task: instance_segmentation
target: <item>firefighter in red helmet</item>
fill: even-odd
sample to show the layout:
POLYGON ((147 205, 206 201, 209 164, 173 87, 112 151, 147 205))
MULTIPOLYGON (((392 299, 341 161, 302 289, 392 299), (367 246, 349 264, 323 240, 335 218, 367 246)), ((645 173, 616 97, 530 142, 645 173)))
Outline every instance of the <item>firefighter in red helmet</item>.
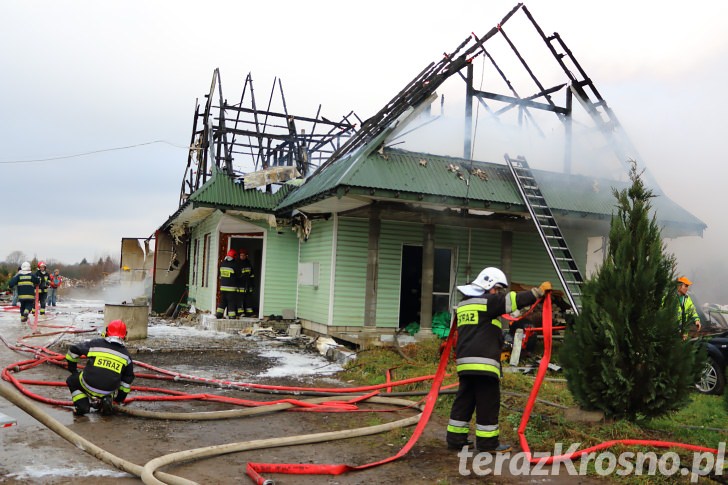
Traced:
POLYGON ((131 389, 131 384, 134 379, 133 361, 125 345, 127 331, 126 324, 121 320, 114 320, 108 324, 102 337, 71 345, 66 355, 67 367, 71 375, 65 380, 71 393, 74 406, 74 414, 80 416, 89 412, 94 403, 100 410, 102 414, 113 414, 113 403, 120 404, 124 402, 131 389), (85 354, 87 364, 79 373, 78 363, 85 354))
POLYGON ((239 317, 243 316, 252 317, 255 315, 254 304, 254 294, 255 289, 254 270, 251 262, 248 256, 248 252, 245 248, 241 248, 239 254, 239 260, 240 276, 238 288, 239 298, 239 304, 237 313, 239 317))
POLYGON ((239 302, 238 287, 240 276, 240 265, 237 259, 237 253, 234 249, 230 249, 226 256, 220 264, 219 269, 219 283, 220 295, 216 311, 216 318, 220 319, 224 316, 226 311, 229 319, 236 319, 239 302))

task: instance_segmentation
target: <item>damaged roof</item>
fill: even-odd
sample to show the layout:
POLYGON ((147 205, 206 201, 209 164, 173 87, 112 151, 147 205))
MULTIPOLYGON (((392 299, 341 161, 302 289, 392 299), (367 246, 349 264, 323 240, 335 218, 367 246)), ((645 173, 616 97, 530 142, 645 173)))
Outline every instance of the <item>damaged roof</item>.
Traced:
MULTIPOLYGON (((287 196, 277 207, 278 212, 298 208, 332 196, 359 195, 373 199, 394 199, 432 202, 455 207, 523 212, 527 211, 513 178, 506 165, 392 149, 384 149, 364 156, 338 160, 287 196)), ((550 206, 557 214, 572 213, 584 215, 611 216, 616 210, 616 200, 611 189, 623 190, 631 184, 626 182, 533 169, 533 174, 550 206)), ((707 225, 664 195, 653 198, 652 204, 661 222, 691 226, 692 230, 702 232, 707 225)))
POLYGON ((222 210, 227 209, 237 209, 244 208, 249 211, 256 211, 270 213, 291 190, 291 185, 283 184, 274 194, 254 189, 246 189, 233 178, 218 170, 214 175, 189 197, 188 201, 197 206, 205 206, 218 208, 222 210))

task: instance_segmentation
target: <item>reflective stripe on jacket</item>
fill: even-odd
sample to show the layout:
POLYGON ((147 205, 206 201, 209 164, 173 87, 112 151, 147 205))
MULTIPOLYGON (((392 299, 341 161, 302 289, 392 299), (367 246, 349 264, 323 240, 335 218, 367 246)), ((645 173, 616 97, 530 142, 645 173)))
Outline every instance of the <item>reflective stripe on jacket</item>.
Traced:
POLYGON ((531 291, 488 294, 475 298, 467 297, 461 301, 456 308, 457 322, 456 367, 458 374, 485 374, 500 378, 501 374, 500 358, 504 337, 501 322, 496 318, 502 315, 533 304, 537 300, 531 291))
POLYGON ((219 273, 220 275, 220 291, 225 292, 237 292, 239 281, 239 266, 236 261, 231 258, 227 257, 220 263, 219 273))
POLYGON ((9 282, 10 288, 17 286, 19 300, 35 300, 35 287, 39 284, 39 280, 36 275, 28 271, 24 273, 22 272, 17 273, 9 282))
POLYGON ((134 378, 132 358, 123 344, 102 338, 97 338, 70 346, 66 355, 70 370, 75 370, 81 356, 87 355, 86 365, 82 373, 82 383, 87 389, 92 391, 96 394, 104 395, 117 390, 123 394, 122 400, 130 390, 134 378))

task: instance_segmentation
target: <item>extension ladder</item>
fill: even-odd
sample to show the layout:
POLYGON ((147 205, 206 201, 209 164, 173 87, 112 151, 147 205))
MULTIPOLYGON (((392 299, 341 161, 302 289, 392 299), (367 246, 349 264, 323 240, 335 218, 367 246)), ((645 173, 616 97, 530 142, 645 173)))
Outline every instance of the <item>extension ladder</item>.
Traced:
POLYGON ((549 256, 570 304, 575 313, 578 314, 581 308, 581 290, 584 280, 548 205, 524 157, 513 159, 506 154, 505 159, 516 183, 517 187, 535 225, 549 256))

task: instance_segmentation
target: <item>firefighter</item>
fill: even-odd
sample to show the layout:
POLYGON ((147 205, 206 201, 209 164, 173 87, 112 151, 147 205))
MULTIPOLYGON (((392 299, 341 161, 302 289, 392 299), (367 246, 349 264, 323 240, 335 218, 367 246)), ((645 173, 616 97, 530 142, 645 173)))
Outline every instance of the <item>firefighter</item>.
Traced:
POLYGON ((48 289, 50 282, 50 273, 47 272, 47 267, 45 261, 40 261, 38 264, 38 268, 35 274, 39 279, 39 297, 40 315, 44 315, 46 310, 46 304, 48 293, 48 289))
POLYGON ((133 366, 133 361, 125 345, 127 331, 126 324, 121 320, 114 320, 108 324, 102 337, 71 345, 66 355, 67 367, 71 375, 65 380, 72 395, 75 415, 81 416, 89 412, 92 404, 91 399, 98 403, 99 409, 103 415, 113 414, 113 403, 122 405, 131 389, 131 384, 134 379, 133 366), (82 371, 78 372, 78 363, 82 355, 87 356, 86 365, 82 371))
POLYGON ((219 271, 219 277, 220 297, 216 311, 216 317, 219 319, 223 318, 227 309, 228 319, 236 319, 239 299, 238 294, 238 288, 240 276, 240 271, 239 264, 237 260, 237 253, 234 249, 230 249, 224 259, 220 264, 219 271))
POLYGON ((680 332, 686 339, 688 335, 688 325, 692 324, 696 326, 698 332, 700 331, 701 327, 700 319, 695 306, 691 298, 688 294, 688 290, 692 283, 687 277, 681 276, 677 281, 678 302, 679 306, 678 310, 679 314, 680 332))
POLYGON ((9 287, 17 289, 18 297, 18 301, 20 305, 21 322, 26 322, 31 311, 34 307, 35 299, 35 289, 41 283, 36 274, 32 273, 30 263, 26 261, 22 263, 19 271, 9 282, 9 287))
POLYGON ((449 449, 460 449, 473 443, 468 440, 469 424, 474 411, 476 416, 475 445, 478 451, 503 453, 511 450, 511 446, 499 442, 500 379, 501 375, 500 359, 504 338, 499 316, 533 304, 551 288, 550 282, 543 282, 539 287, 523 292, 505 292, 508 285, 505 274, 497 268, 487 266, 470 285, 457 286, 464 297, 456 307, 457 323, 456 365, 459 379, 459 387, 451 409, 446 438, 449 449))
POLYGON ((248 250, 241 248, 239 254, 239 261, 241 273, 238 290, 240 298, 240 304, 238 308, 238 316, 254 317, 254 290, 255 290, 253 266, 248 257, 248 250))

